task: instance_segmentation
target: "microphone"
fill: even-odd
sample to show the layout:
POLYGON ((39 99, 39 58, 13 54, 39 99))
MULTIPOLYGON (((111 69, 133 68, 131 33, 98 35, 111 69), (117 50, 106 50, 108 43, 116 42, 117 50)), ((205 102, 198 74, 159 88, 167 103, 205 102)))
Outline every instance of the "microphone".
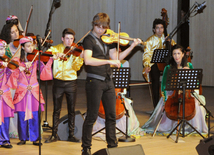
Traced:
POLYGON ((41 49, 41 39, 40 35, 37 35, 36 37, 38 48, 39 52, 41 49))
POLYGON ((196 12, 195 15, 198 14, 202 13, 203 11, 206 7, 206 1, 205 1, 201 4, 196 3, 198 4, 196 4, 197 6, 196 10, 193 12, 196 12))
POLYGON ((61 0, 53 0, 53 1, 55 8, 57 8, 61 6, 61 0))

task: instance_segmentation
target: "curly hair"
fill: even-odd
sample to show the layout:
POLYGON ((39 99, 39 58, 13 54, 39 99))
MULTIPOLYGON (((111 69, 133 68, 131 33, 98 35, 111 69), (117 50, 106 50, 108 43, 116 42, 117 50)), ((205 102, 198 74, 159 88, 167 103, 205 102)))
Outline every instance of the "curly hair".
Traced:
POLYGON ((18 27, 17 25, 13 23, 8 23, 10 24, 5 24, 2 29, 1 31, 0 38, 1 39, 5 40, 8 45, 12 40, 11 39, 11 29, 14 25, 17 26, 17 28, 20 34, 20 31, 18 27))

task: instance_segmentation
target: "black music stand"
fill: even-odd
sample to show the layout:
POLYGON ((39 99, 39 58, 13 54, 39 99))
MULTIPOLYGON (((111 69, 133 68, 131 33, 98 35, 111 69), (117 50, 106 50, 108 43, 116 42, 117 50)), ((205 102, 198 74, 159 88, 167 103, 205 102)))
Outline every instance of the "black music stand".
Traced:
POLYGON ((166 63, 166 58, 168 57, 169 51, 168 49, 155 49, 152 56, 151 63, 166 63))
MULTIPOLYGON (((112 70, 113 74, 112 77, 113 83, 114 81, 115 88, 128 88, 129 86, 130 72, 130 68, 128 67, 119 68, 113 67, 112 70)), ((122 142, 134 142, 135 140, 135 138, 131 138, 131 137, 127 135, 128 129, 128 120, 129 114, 127 108, 126 109, 123 99, 122 101, 122 105, 123 103, 126 113, 126 133, 123 132, 123 131, 116 127, 117 130, 121 132, 121 133, 125 135, 124 136, 119 138, 118 140, 122 142)), ((93 136, 99 132, 100 132, 105 129, 105 127, 92 134, 92 136, 93 136)))
MULTIPOLYGON (((169 68, 166 82, 166 86, 165 90, 182 90, 184 93, 186 89, 190 90, 199 89, 202 79, 202 69, 170 69, 169 68)), ((185 125, 187 124, 203 138, 205 138, 202 134, 193 127, 185 118, 185 95, 183 95, 183 102, 182 100, 183 106, 183 117, 179 123, 177 125, 170 133, 167 137, 168 138, 170 137, 172 133, 176 130, 179 125, 180 127, 176 137, 176 144, 178 141, 179 135, 181 131, 181 126, 182 128, 182 137, 185 137, 185 125)))

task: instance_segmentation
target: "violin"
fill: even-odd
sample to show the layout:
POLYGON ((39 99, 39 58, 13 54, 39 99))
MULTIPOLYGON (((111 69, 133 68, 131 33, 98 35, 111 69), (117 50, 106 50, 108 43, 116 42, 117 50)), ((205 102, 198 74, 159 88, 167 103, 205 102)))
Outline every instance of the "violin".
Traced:
POLYGON ((47 62, 49 61, 50 57, 54 56, 52 54, 52 52, 49 52, 45 51, 47 52, 42 52, 37 50, 33 50, 33 52, 32 53, 28 53, 27 56, 28 61, 32 61, 37 60, 39 59, 39 53, 37 52, 41 52, 40 53, 40 61, 47 62))
POLYGON ((60 57, 60 60, 65 61, 67 61, 67 57, 71 57, 69 56, 73 55, 77 57, 80 56, 81 52, 84 50, 82 46, 78 45, 75 43, 74 43, 70 46, 72 47, 68 47, 68 46, 65 48, 63 53, 66 55, 64 57, 60 57))
MULTIPOLYGON (((105 43, 107 44, 118 43, 118 42, 123 46, 124 46, 128 45, 129 41, 134 40, 134 38, 130 38, 128 34, 124 32, 120 32, 119 35, 112 30, 111 29, 107 29, 105 33, 101 36, 101 40, 105 43), (117 39, 120 38, 120 40, 117 39)), ((146 45, 146 43, 142 41, 141 44, 146 45)))
MULTIPOLYGON (((183 117, 183 94, 184 96, 183 91, 181 94, 180 91, 174 91, 172 95, 168 97, 168 98, 165 104, 165 109, 166 115, 169 119, 177 121, 178 119, 182 119, 183 117)), ((192 119, 195 115, 196 112, 195 107, 195 101, 194 97, 191 96, 191 90, 186 90, 185 95, 185 118, 187 121, 192 119)))
MULTIPOLYGON (((4 55, 5 56, 0 56, 0 60, 6 62, 8 62, 8 68, 11 69, 15 69, 19 67, 18 63, 19 64, 17 61, 13 60, 10 61, 10 58, 8 56, 4 55)), ((3 64, 2 66, 1 64, 0 68, 4 68, 3 64)))

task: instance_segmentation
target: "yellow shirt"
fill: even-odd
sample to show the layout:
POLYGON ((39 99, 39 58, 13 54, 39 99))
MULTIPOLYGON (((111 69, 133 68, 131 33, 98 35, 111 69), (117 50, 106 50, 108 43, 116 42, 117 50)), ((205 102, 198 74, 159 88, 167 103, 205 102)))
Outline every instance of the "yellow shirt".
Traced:
MULTIPOLYGON (((154 35, 151 36, 147 39, 145 49, 144 47, 143 60, 143 66, 146 67, 150 67, 155 63, 150 63, 150 62, 152 58, 153 53, 155 49, 165 49, 165 45, 163 45, 163 43, 165 40, 164 33, 160 39, 158 36, 154 35)), ((171 43, 173 45, 175 45, 176 44, 174 40, 172 40, 171 43)))
MULTIPOLYGON (((54 59, 53 68, 53 76, 55 79, 67 81, 70 80, 76 80, 77 78, 77 71, 80 70, 80 69, 83 64, 83 58, 79 57, 77 57, 72 55, 66 60, 68 61, 60 61, 59 59, 55 60, 54 59)), ((62 43, 55 46, 51 46, 47 51, 51 51, 53 55, 54 54, 59 53, 63 53, 65 48, 65 47, 62 43)))

